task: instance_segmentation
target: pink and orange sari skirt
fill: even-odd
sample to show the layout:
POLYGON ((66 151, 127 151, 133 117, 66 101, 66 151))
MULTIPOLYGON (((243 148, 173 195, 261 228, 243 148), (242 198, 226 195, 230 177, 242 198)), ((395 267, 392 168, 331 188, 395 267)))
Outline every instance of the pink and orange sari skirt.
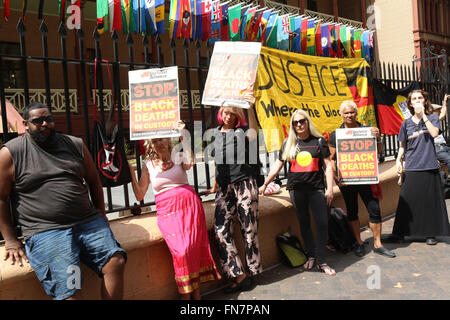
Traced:
POLYGON ((184 294, 190 293, 199 288, 200 283, 221 279, 211 254, 203 206, 200 199, 190 185, 184 185, 163 192, 156 195, 155 199, 157 212, 157 220, 158 226, 167 244, 172 256, 175 274, 175 279, 179 293, 184 294))

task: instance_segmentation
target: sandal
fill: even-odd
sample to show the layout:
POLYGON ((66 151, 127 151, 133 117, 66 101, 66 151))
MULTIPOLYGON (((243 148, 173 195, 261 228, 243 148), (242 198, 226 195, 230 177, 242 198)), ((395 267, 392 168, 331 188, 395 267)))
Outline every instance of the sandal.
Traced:
POLYGON ((317 266, 319 270, 324 272, 327 275, 331 276, 335 276, 336 274, 335 270, 333 269, 325 263, 317 266))
POLYGON ((224 289, 224 293, 228 294, 251 290, 251 289, 253 285, 253 281, 251 277, 247 276, 240 282, 234 281, 233 281, 231 285, 230 285, 224 289))
POLYGON ((303 266, 304 270, 308 270, 307 271, 312 269, 313 268, 315 264, 316 258, 309 258, 304 264, 303 266))

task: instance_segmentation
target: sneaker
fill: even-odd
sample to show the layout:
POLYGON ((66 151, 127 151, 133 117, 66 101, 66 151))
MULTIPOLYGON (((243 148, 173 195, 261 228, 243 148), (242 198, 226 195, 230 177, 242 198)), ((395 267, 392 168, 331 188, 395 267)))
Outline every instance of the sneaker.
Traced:
POLYGON ((437 244, 437 240, 433 237, 430 237, 426 238, 426 244, 429 245, 435 245, 437 244))

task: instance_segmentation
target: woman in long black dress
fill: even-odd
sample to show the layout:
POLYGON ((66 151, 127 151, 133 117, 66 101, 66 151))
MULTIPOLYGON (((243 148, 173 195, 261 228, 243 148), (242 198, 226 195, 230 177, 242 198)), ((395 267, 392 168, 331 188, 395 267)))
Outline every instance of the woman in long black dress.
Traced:
POLYGON ((439 117, 433 113, 433 109, 429 100, 427 93, 421 90, 415 90, 408 95, 407 102, 408 108, 413 116, 405 120, 402 124, 398 138, 400 145, 398 156, 396 162, 398 173, 404 172, 405 176, 402 186, 392 234, 384 240, 395 242, 406 236, 425 238, 427 244, 432 245, 437 243, 436 236, 448 236, 450 232, 448 216, 439 173, 439 166, 434 145, 434 138, 438 136, 441 130, 439 117), (403 169, 403 159, 406 163, 403 169))

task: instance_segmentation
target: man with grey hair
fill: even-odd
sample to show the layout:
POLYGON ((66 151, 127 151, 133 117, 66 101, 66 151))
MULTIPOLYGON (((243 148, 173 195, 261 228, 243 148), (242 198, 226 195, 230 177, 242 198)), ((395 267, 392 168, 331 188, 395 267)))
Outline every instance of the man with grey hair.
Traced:
MULTIPOLYGON (((357 196, 360 195, 366 207, 369 214, 369 226, 373 233, 374 241, 374 252, 384 256, 392 258, 396 256, 395 253, 382 246, 381 239, 381 218, 379 200, 373 196, 371 185, 346 185, 340 182, 337 175, 336 162, 336 131, 333 131, 330 136, 329 143, 333 168, 335 173, 335 180, 340 189, 346 205, 349 226, 356 239, 357 243, 355 250, 355 254, 360 257, 366 254, 364 243, 361 239, 360 234, 360 225, 358 217, 358 201, 357 196)), ((362 127, 362 124, 357 121, 358 109, 356 103, 350 100, 345 100, 340 107, 340 112, 343 119, 343 123, 340 128, 351 128, 362 127)), ((382 150, 380 134, 378 127, 371 127, 371 133, 376 137, 378 153, 382 150)))

